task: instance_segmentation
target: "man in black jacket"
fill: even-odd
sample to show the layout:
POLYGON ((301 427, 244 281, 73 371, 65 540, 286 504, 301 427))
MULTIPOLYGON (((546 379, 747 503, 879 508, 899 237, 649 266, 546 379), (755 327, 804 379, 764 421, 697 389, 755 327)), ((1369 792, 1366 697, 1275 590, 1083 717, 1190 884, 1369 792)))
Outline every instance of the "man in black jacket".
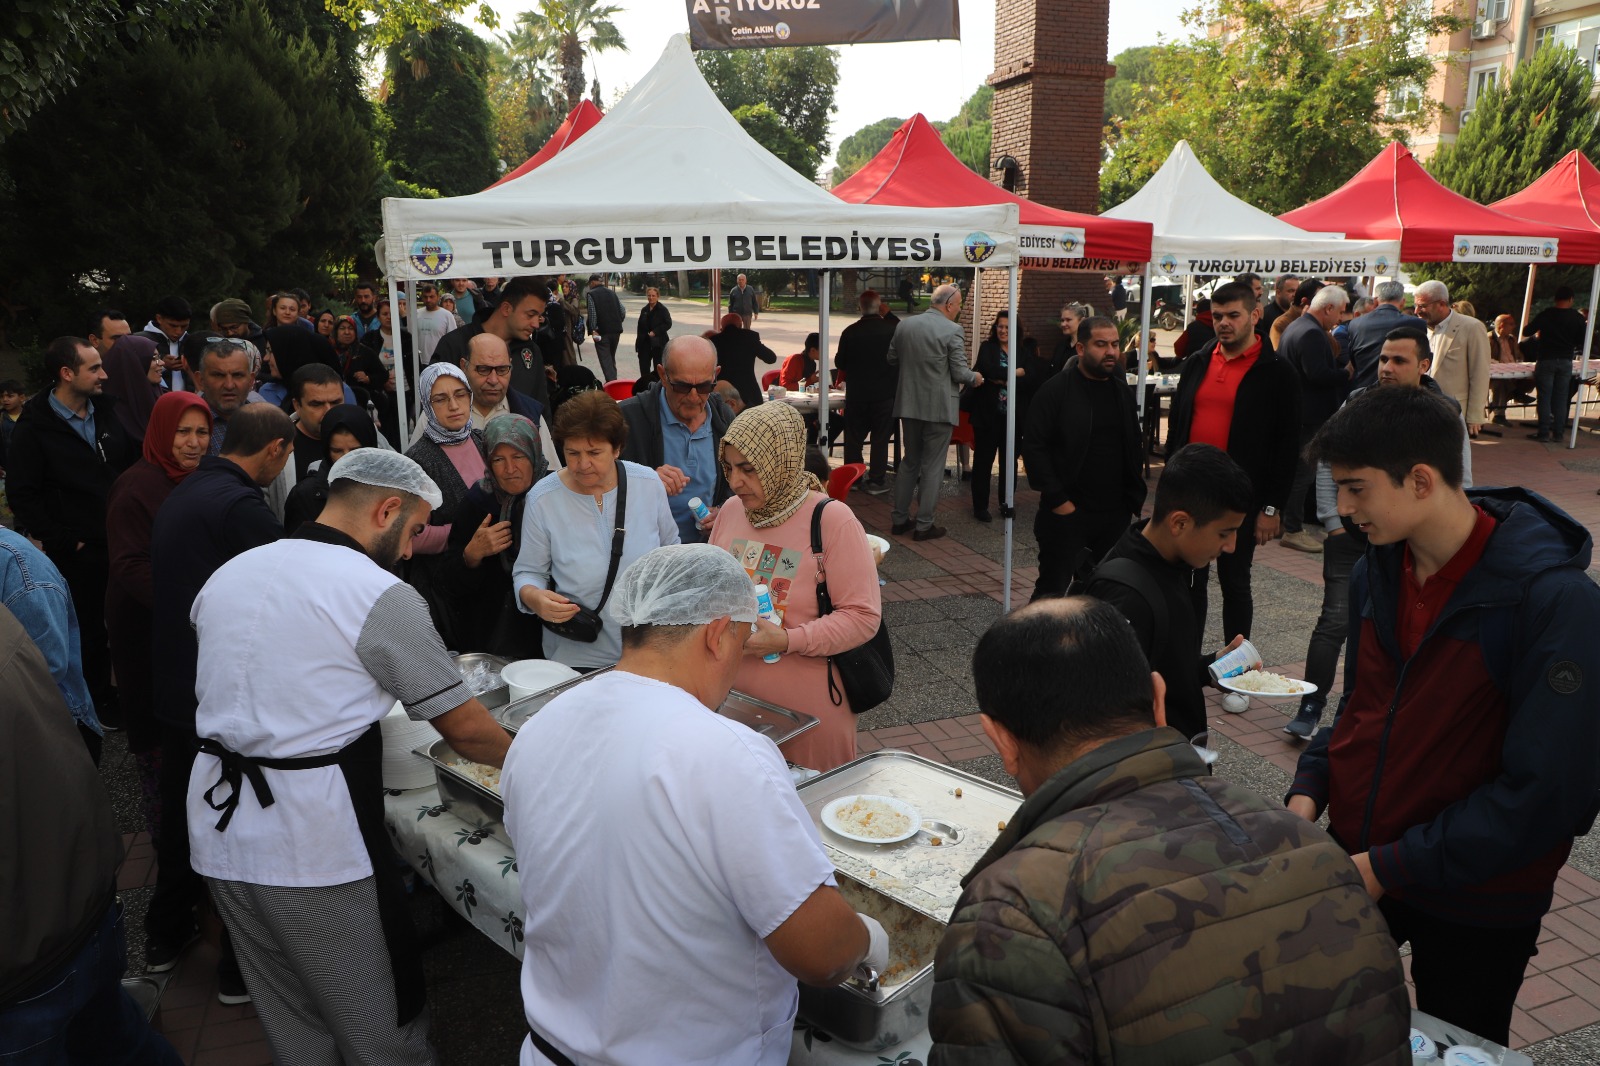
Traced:
POLYGON ((492 333, 506 343, 511 359, 512 368, 509 387, 536 400, 549 422, 549 384, 554 368, 545 357, 535 336, 545 318, 549 293, 548 283, 542 278, 523 277, 514 279, 503 288, 504 296, 482 323, 472 323, 441 336, 430 361, 447 361, 460 366, 468 354, 468 346, 473 338, 485 332, 492 333))
POLYGON ((586 323, 590 335, 594 341, 598 358, 606 381, 617 380, 616 356, 625 320, 625 313, 620 300, 614 291, 605 284, 605 275, 598 273, 590 275, 585 299, 587 311, 586 323))
MULTIPOLYGON (((1298 455, 1300 390, 1294 370, 1255 331, 1260 312, 1250 286, 1229 282, 1212 294, 1213 325, 1218 338, 1184 360, 1169 422, 1168 455, 1195 441, 1223 448, 1250 476, 1255 493, 1254 508, 1240 529, 1235 551, 1218 559, 1218 575, 1223 597, 1223 632, 1250 636, 1253 611, 1250 574, 1255 547, 1278 537, 1298 455)), ((1206 586, 1197 582, 1197 605, 1203 607, 1206 586)))
POLYGON ((1078 327, 1078 360, 1039 389, 1030 406, 1022 453, 1029 484, 1042 495, 1033 529, 1038 543, 1039 573, 1032 599, 1065 596, 1070 580, 1104 555, 1116 542, 1130 520, 1141 509, 1147 490, 1142 474, 1140 430, 1133 394, 1119 370, 1119 337, 1116 323, 1107 317, 1083 318, 1078 327))
POLYGON ((709 532, 709 523, 702 525, 688 508, 688 500, 699 497, 714 514, 731 493, 719 462, 721 439, 734 415, 714 392, 718 371, 715 349, 709 340, 696 336, 677 337, 667 343, 659 369, 660 381, 618 404, 629 427, 621 458, 654 469, 663 483, 683 543, 705 542, 709 532))
MULTIPOLYGON (((1306 311, 1283 331, 1278 353, 1297 371, 1300 387, 1300 449, 1307 445, 1324 422, 1338 409, 1346 394, 1350 379, 1348 359, 1336 354, 1329 335, 1348 305, 1348 294, 1340 287, 1306 281, 1296 295, 1297 302, 1308 287, 1315 285, 1306 311)), ((1322 551, 1322 544, 1304 528, 1304 512, 1315 474, 1315 466, 1301 457, 1298 462, 1282 517, 1285 533, 1281 543, 1287 548, 1314 553, 1322 551)))
POLYGON ((1411 328, 1427 332, 1427 325, 1422 319, 1405 314, 1401 308, 1405 293, 1404 285, 1396 279, 1378 282, 1373 291, 1375 304, 1371 311, 1350 322, 1347 329, 1348 344, 1345 353, 1353 368, 1352 389, 1368 388, 1377 384, 1380 352, 1389 333, 1398 328, 1411 328))
POLYGON ((41 544, 68 582, 78 619, 83 672, 98 708, 107 711, 114 693, 103 610, 110 563, 105 524, 107 499, 114 480, 139 454, 112 410, 115 400, 102 394, 106 375, 99 352, 84 338, 61 337, 50 343, 45 356, 55 387, 40 392, 25 404, 8 445, 7 492, 19 526, 41 544))
POLYGON ((870 462, 863 487, 871 495, 887 493, 886 476, 889 439, 894 429, 893 407, 899 368, 888 363, 887 354, 898 320, 883 318, 879 294, 869 288, 860 295, 861 319, 842 330, 835 360, 836 367, 845 374, 844 459, 847 464, 863 462, 863 440, 871 436, 870 462))
MULTIPOLYGON (((158 881, 147 912, 147 970, 160 973, 173 968, 195 933, 192 907, 206 892, 202 881, 190 868, 186 813, 189 776, 199 743, 195 734, 197 639, 189 616, 195 597, 216 570, 240 553, 281 538, 284 530, 262 494, 290 459, 295 429, 287 414, 270 404, 251 404, 236 411, 221 455, 203 457, 198 468, 173 490, 156 515, 150 542, 153 585, 161 591, 152 609, 152 640, 163 667, 155 672, 155 712, 162 725, 161 831, 157 839, 158 881)), ((219 964, 219 996, 228 1004, 248 999, 230 951, 219 964)))
MULTIPOLYGON (((1201 654, 1205 618, 1195 613, 1194 585, 1205 581, 1210 563, 1233 550, 1239 529, 1254 501, 1249 476, 1222 450, 1206 444, 1191 444, 1169 457, 1157 487, 1152 518, 1134 523, 1105 557, 1086 586, 1086 594, 1111 603, 1128 619, 1151 666, 1166 682, 1167 723, 1190 739, 1207 730, 1204 686, 1211 681, 1207 668, 1217 656, 1201 654)), ((1241 638, 1236 637, 1220 655, 1236 646, 1241 638)))

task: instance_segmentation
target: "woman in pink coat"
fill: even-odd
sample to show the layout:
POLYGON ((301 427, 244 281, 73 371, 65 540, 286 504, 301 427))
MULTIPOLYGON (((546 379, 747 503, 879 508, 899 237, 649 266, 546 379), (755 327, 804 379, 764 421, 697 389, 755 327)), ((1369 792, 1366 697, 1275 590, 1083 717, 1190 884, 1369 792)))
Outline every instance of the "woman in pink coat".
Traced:
POLYGON ((747 408, 731 423, 722 440, 720 462, 733 494, 716 515, 710 542, 727 549, 741 561, 754 582, 768 584, 782 627, 761 623, 750 639, 734 688, 777 705, 819 717, 820 725, 781 747, 790 763, 824 771, 855 759, 856 721, 836 677, 830 694, 828 657, 854 648, 874 637, 881 619, 881 601, 875 562, 862 526, 848 506, 829 501, 816 477, 805 470, 805 427, 801 416, 788 404, 770 403, 747 408), (819 568, 811 549, 812 512, 826 503, 822 516, 822 565, 835 611, 819 619, 816 590, 819 568), (774 651, 782 655, 777 663, 767 664, 762 657, 774 651))

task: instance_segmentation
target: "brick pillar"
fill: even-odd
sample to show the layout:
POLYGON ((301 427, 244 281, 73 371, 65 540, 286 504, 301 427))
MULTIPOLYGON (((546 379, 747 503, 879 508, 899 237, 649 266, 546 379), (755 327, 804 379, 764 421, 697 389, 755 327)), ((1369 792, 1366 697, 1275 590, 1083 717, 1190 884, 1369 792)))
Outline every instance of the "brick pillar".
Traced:
MULTIPOLYGON (((1109 0, 997 0, 994 73, 987 80, 995 89, 991 163, 1009 154, 1021 164, 1015 193, 1054 207, 1097 214, 1104 85, 1115 69, 1107 63, 1109 0)), ((1110 311, 1100 273, 1025 271, 1019 277, 1019 319, 1024 333, 1039 337, 1042 350, 1053 350, 1059 333, 1056 321, 1061 304, 1076 299, 1110 311)), ((1005 271, 984 272, 981 295, 984 330, 993 314, 1007 306, 1005 271)))

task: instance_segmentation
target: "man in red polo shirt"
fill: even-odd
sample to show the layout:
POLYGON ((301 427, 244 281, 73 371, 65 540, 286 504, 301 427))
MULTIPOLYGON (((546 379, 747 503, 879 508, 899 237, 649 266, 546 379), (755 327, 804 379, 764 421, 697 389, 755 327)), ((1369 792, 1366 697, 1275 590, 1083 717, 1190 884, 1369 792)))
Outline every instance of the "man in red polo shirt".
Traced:
MULTIPOLYGON (((1250 637, 1253 614, 1251 568, 1255 547, 1281 535, 1281 512, 1289 494, 1300 448, 1300 387, 1296 372, 1255 329, 1261 313, 1252 286, 1236 281, 1219 287, 1211 297, 1212 324, 1217 337, 1184 360, 1174 397, 1167 446, 1168 456, 1190 443, 1209 443, 1227 452, 1250 476, 1254 492, 1254 508, 1239 529, 1236 549, 1218 559, 1217 570, 1223 598, 1223 633, 1250 637)), ((1206 579, 1196 582, 1196 610, 1205 617, 1206 579)))
POLYGON ((1371 546, 1352 572, 1345 694, 1333 725, 1320 731, 1302 756, 1286 804, 1313 821, 1326 807, 1331 833, 1351 854, 1398 943, 1410 942, 1418 1009, 1500 1043, 1508 1043, 1513 1005, 1573 838, 1593 825, 1600 788, 1600 718, 1585 687, 1600 678, 1600 591, 1587 575, 1593 541, 1579 522, 1523 488, 1463 490, 1462 415, 1450 401, 1425 389, 1385 388, 1363 392, 1328 420, 1310 445, 1315 459, 1329 464, 1338 492, 1338 511, 1367 535, 1371 546))

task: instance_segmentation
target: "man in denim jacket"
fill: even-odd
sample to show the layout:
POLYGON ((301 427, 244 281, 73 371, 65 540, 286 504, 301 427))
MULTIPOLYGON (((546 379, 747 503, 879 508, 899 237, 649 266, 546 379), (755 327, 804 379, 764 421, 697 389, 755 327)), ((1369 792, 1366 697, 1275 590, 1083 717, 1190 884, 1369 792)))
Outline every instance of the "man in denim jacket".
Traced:
POLYGON ((53 562, 24 536, 0 526, 0 603, 13 613, 45 657, 53 677, 97 765, 100 759, 102 729, 81 666, 78 623, 67 583, 53 562))

